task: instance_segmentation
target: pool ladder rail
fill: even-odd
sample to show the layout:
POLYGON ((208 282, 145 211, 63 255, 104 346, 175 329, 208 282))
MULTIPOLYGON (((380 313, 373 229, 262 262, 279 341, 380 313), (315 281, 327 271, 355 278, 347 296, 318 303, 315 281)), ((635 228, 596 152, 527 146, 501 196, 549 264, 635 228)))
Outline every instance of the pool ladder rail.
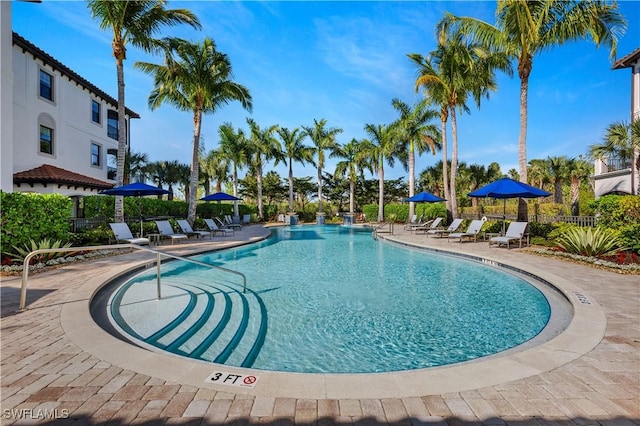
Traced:
POLYGON ((112 245, 107 245, 93 246, 47 249, 41 249, 30 252, 25 258, 23 262, 23 274, 21 287, 20 304, 20 311, 26 310, 26 299, 28 283, 29 267, 30 261, 35 255, 47 253, 70 252, 121 249, 130 248, 150 252, 156 254, 157 286, 157 297, 161 300, 161 266, 162 256, 171 258, 226 272, 241 277, 243 281, 242 285, 243 289, 243 293, 246 293, 246 277, 243 273, 215 265, 199 261, 185 257, 171 254, 135 244, 116 244, 112 245))
POLYGON ((376 225, 372 224, 369 225, 373 228, 373 234, 372 234, 374 239, 377 239, 378 234, 385 233, 392 235, 394 234, 394 223, 392 222, 381 222, 376 225))

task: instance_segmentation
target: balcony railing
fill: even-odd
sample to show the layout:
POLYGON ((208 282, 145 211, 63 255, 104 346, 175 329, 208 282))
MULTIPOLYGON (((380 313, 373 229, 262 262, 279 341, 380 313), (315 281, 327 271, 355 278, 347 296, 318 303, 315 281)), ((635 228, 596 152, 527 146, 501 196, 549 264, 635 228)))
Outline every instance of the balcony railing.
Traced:
POLYGON ((606 157, 601 160, 603 166, 603 171, 607 173, 622 170, 631 169, 632 160, 631 159, 615 157, 606 157))

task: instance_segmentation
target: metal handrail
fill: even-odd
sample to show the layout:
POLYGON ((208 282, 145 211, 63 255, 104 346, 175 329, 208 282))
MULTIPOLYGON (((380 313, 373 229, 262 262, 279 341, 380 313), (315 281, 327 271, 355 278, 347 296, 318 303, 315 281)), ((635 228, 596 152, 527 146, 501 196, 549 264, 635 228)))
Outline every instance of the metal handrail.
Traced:
POLYGON ((134 244, 117 244, 113 245, 90 246, 84 247, 74 247, 50 249, 41 249, 30 252, 25 258, 23 264, 23 274, 21 287, 20 304, 20 311, 24 310, 26 306, 26 298, 29 270, 29 265, 30 261, 35 255, 45 253, 87 251, 112 249, 131 248, 149 252, 156 253, 157 283, 157 289, 158 299, 161 299, 161 275, 160 268, 162 255, 175 259, 196 264, 202 266, 213 268, 226 272, 241 276, 243 280, 243 293, 246 293, 246 277, 243 273, 219 266, 210 264, 185 257, 179 256, 145 247, 134 244))

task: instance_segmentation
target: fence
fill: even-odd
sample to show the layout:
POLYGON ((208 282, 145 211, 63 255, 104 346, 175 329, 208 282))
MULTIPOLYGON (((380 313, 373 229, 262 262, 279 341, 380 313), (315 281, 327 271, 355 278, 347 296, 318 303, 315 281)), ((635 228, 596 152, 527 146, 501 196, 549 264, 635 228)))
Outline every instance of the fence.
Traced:
MULTIPOLYGON (((596 216, 569 216, 559 215, 555 216, 549 215, 537 215, 531 214, 528 218, 528 222, 549 223, 561 222, 564 223, 570 223, 585 227, 594 227, 596 223, 596 216)), ((495 221, 500 221, 504 219, 509 221, 513 221, 517 220, 517 214, 508 214, 506 215, 484 215, 487 219, 495 221)), ((462 214, 460 218, 472 220, 481 218, 482 215, 478 216, 477 214, 462 214)))

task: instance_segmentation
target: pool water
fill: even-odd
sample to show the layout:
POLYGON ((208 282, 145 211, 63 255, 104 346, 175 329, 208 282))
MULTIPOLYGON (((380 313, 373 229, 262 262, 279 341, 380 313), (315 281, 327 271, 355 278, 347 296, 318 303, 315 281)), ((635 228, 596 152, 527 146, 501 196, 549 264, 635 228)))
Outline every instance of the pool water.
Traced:
POLYGON ((274 231, 274 236, 260 243, 201 255, 195 259, 245 273, 250 291, 245 296, 233 278, 182 262, 171 262, 163 266, 163 299, 155 301, 155 271, 144 272, 119 288, 112 298, 111 309, 113 320, 119 328, 145 344, 182 355, 231 365, 290 372, 361 373, 407 370, 458 363, 506 350, 532 339, 545 327, 550 317, 549 303, 541 292, 522 278, 481 263, 406 247, 373 239, 370 231, 363 228, 325 225, 283 227, 274 231))

